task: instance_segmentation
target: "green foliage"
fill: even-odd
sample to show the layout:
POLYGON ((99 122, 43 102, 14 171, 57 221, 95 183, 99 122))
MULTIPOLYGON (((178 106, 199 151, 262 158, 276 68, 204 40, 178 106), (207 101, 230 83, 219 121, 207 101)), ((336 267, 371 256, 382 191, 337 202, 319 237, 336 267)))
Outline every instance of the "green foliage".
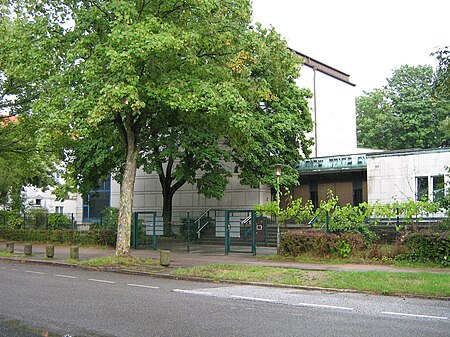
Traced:
POLYGON ((381 89, 377 89, 357 98, 356 104, 357 114, 358 145, 371 148, 388 149, 429 148, 450 145, 450 137, 438 126, 447 118, 450 107, 450 96, 434 90, 434 76, 432 66, 421 66, 413 67, 405 65, 395 70, 387 85, 381 89))
MULTIPOLYGON (((33 186, 45 188, 56 183, 52 175, 56 170, 54 164, 56 156, 52 153, 53 149, 50 145, 45 145, 35 134, 38 128, 35 121, 31 118, 25 116, 19 118, 13 122, 9 122, 4 125, 0 115, 0 205, 8 209, 13 209, 19 211, 24 211, 24 201, 22 188, 25 186, 33 186)), ((2 108, 3 100, 0 100, 0 111, 2 108)), ((0 68, 0 77, 2 72, 0 68)))
POLYGON ((48 211, 45 209, 32 209, 27 212, 24 216, 24 225, 26 229, 46 229, 47 227, 47 219, 48 211))
POLYGON ((443 232, 439 233, 427 231, 422 231, 418 232, 412 233, 406 235, 401 243, 402 248, 401 253, 395 258, 400 259, 405 259, 411 261, 432 261, 440 264, 444 266, 450 266, 450 232, 443 232))
MULTIPOLYGON (((447 95, 450 95, 450 46, 445 47, 441 48, 432 54, 438 61, 438 66, 435 75, 434 86, 435 84, 435 90, 439 93, 447 95)), ((447 121, 450 121, 449 117, 447 117, 447 121)), ((450 128, 447 128, 448 132, 450 132, 450 128)))
POLYGON ((387 220, 389 225, 393 221, 396 225, 395 218, 399 217, 408 221, 397 228, 399 230, 411 227, 416 230, 417 224, 422 218, 432 213, 438 212, 442 210, 442 206, 439 202, 427 201, 418 201, 408 200, 404 202, 395 202, 391 204, 385 204, 377 203, 373 204, 363 203, 357 206, 353 206, 349 204, 342 206, 339 205, 339 198, 329 189, 326 200, 321 200, 319 207, 314 211, 310 200, 304 204, 301 198, 293 200, 289 194, 286 194, 286 207, 278 209, 277 202, 255 205, 254 208, 259 214, 278 216, 278 220, 282 225, 287 221, 293 220, 297 223, 305 223, 312 219, 312 225, 317 228, 328 228, 329 232, 337 234, 348 233, 362 234, 365 238, 365 242, 368 246, 376 236, 370 228, 373 223, 378 223, 380 219, 387 220))
POLYGON ((90 224, 90 228, 93 229, 102 229, 102 228, 106 229, 117 230, 118 218, 118 209, 113 207, 107 207, 102 211, 101 222, 94 222, 90 224))
POLYGON ((327 220, 329 232, 338 234, 343 233, 358 233, 363 235, 367 244, 370 243, 374 236, 373 232, 370 229, 370 224, 366 221, 370 213, 371 215, 372 208, 369 204, 363 203, 358 206, 353 206, 349 204, 340 207, 338 196, 334 196, 333 191, 329 190, 327 192, 327 199, 321 200, 319 208, 315 212, 315 216, 317 220, 313 225, 316 227, 326 227, 327 220))
POLYGON ((280 224, 284 224, 289 221, 297 223, 305 223, 309 221, 314 215, 314 207, 310 199, 305 202, 305 204, 301 198, 294 199, 287 189, 284 194, 285 207, 281 208, 282 207, 278 208, 277 200, 272 202, 263 204, 258 204, 254 205, 254 209, 257 213, 261 215, 265 215, 276 216, 277 220, 280 224))
MULTIPOLYGON (((186 240, 193 241, 197 240, 197 236, 196 233, 198 229, 197 230, 197 226, 195 223, 195 219, 189 218, 182 218, 181 220, 180 233, 181 237, 186 240)), ((202 220, 203 224, 206 222, 202 220)))
MULTIPOLYGON (((270 165, 277 163, 285 164, 284 184, 297 182, 297 173, 294 167, 303 154, 308 154, 311 141, 305 134, 313 129, 307 99, 312 93, 298 88, 295 80, 299 76, 300 60, 287 48, 287 44, 274 29, 265 30, 251 22, 251 3, 247 0, 220 0, 214 1, 176 0, 136 2, 132 0, 95 2, 49 1, 43 7, 38 0, 10 1, 2 2, 0 61, 0 92, 16 98, 12 103, 16 110, 40 119, 39 138, 63 149, 70 149, 67 170, 83 192, 90 190, 95 182, 111 173, 121 184, 120 212, 121 230, 120 237, 128 238, 131 219, 131 198, 137 166, 149 173, 156 172, 159 176, 164 196, 164 215, 170 217, 172 196, 185 183, 193 184, 207 197, 221 198, 230 175, 229 162, 235 162, 242 183, 253 187, 274 181, 270 165), (70 19, 72 26, 66 24, 70 19)), ((126 248, 128 243, 121 241, 120 246, 126 248)))
POLYGON ((364 237, 360 234, 328 234, 316 231, 288 231, 281 234, 280 248, 281 254, 294 257, 298 256, 305 253, 308 253, 318 257, 337 257, 346 258, 353 254, 360 254, 365 248, 364 237))
POLYGON ((0 210, 0 228, 22 228, 22 227, 24 223, 24 219, 22 215, 17 211, 15 210, 0 210))
POLYGON ((0 228, 0 239, 10 241, 33 242, 44 242, 53 243, 70 244, 93 245, 99 245, 114 246, 116 242, 116 232, 109 229, 99 229, 87 231, 65 230, 30 230, 20 229, 0 228))
MULTIPOLYGON (((450 181, 444 186, 442 186, 442 187, 445 191, 444 195, 438 200, 437 201, 442 208, 446 212, 448 217, 450 217, 450 181)), ((447 173, 447 175, 450 175, 450 166, 448 167, 446 167, 447 173)))
POLYGON ((70 218, 66 215, 64 214, 54 213, 52 214, 47 214, 47 228, 50 229, 68 229, 72 227, 73 226, 72 219, 70 218))

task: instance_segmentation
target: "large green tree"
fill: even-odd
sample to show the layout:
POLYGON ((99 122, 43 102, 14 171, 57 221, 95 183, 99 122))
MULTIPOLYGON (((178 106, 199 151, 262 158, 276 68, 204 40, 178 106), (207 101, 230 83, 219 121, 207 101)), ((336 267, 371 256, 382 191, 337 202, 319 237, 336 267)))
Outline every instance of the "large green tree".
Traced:
POLYGON ((357 114, 358 144, 364 147, 386 149, 429 148, 449 145, 449 137, 438 127, 448 115, 450 110, 450 101, 447 95, 436 95, 434 89, 434 74, 432 66, 420 66, 414 67, 406 65, 394 70, 392 77, 387 80, 387 84, 384 88, 375 90, 357 98, 356 104, 357 114))
MULTIPOLYGON (((312 127, 306 100, 309 93, 296 88, 295 79, 299 74, 299 63, 277 33, 252 27, 250 2, 243 0, 168 0, 164 1, 120 0, 105 1, 37 0, 12 1, 3 11, 13 10, 15 14, 3 16, 2 23, 6 38, 1 45, 2 62, 0 72, 16 89, 20 109, 29 114, 41 116, 40 136, 49 139, 56 138, 59 145, 66 147, 65 158, 71 165, 68 169, 82 190, 87 190, 100 178, 112 172, 120 184, 119 218, 116 254, 128 254, 130 246, 131 218, 136 170, 140 165, 148 172, 156 171, 159 175, 168 212, 173 194, 185 183, 194 183, 205 196, 221 197, 229 173, 223 163, 235 162, 243 182, 253 186, 269 181, 271 174, 270 165, 279 162, 292 166, 300 157, 299 148, 306 154, 309 142, 303 134, 312 127)), ((292 181, 296 171, 287 169, 292 181)))

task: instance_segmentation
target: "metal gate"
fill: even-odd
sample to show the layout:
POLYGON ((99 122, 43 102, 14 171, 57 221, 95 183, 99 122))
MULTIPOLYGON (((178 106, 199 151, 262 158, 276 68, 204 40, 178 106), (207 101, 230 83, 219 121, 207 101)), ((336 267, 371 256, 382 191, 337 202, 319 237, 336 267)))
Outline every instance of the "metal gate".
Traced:
POLYGON ((134 249, 143 248, 150 248, 156 250, 157 248, 157 237, 163 234, 163 222, 162 217, 158 217, 156 212, 134 212, 134 218, 132 236, 132 246, 134 249))
POLYGON ((256 213, 252 210, 225 210, 225 254, 228 254, 232 252, 239 253, 251 253, 256 256, 256 213))

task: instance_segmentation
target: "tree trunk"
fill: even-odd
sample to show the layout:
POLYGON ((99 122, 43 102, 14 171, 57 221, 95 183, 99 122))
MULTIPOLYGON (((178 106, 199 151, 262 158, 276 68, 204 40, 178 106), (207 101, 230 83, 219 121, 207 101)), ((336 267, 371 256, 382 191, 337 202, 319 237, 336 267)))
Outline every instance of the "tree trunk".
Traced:
POLYGON ((163 197, 163 236, 169 236, 173 235, 172 226, 172 215, 173 197, 177 190, 185 184, 185 180, 178 181, 173 185, 170 184, 173 182, 172 174, 171 170, 173 162, 170 160, 166 169, 166 174, 162 173, 159 174, 159 179, 161 184, 163 197))
POLYGON ((130 255, 131 226, 132 220, 132 212, 134 188, 137 166, 138 151, 135 146, 131 145, 128 148, 123 179, 120 186, 120 193, 119 212, 117 233, 116 254, 117 256, 130 255))
POLYGON ((163 235, 166 236, 170 236, 173 234, 172 229, 172 215, 173 197, 173 193, 171 193, 171 189, 169 188, 167 189, 163 189, 163 235))

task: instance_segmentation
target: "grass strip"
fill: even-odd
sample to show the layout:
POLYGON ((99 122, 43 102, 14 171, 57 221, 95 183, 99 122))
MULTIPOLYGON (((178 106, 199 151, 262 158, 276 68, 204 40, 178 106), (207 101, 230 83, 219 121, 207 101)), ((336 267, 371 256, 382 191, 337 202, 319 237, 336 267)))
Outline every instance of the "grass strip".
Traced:
POLYGON ((257 258, 259 259, 273 261, 292 262, 322 264, 360 264, 383 265, 404 268, 418 268, 416 269, 426 268, 445 269, 446 267, 441 264, 429 261, 413 261, 389 259, 383 261, 374 259, 370 259, 359 257, 339 258, 325 257, 321 258, 316 256, 308 256, 307 254, 297 257, 288 257, 281 255, 258 255, 257 258))
POLYGON ((162 268, 157 261, 149 258, 143 258, 128 256, 103 256, 105 257, 94 258, 87 260, 82 261, 70 259, 64 261, 66 262, 82 266, 98 267, 121 268, 125 269, 146 271, 158 269, 158 270, 162 268))
POLYGON ((202 277, 218 281, 234 281, 257 282, 303 286, 311 286, 341 289, 348 289, 373 292, 379 294, 410 294, 446 297, 450 297, 450 274, 444 274, 421 272, 410 273, 406 272, 394 273, 374 271, 362 272, 318 271, 312 271, 289 268, 283 268, 221 264, 216 264, 205 266, 175 270, 171 273, 176 275, 202 277))

